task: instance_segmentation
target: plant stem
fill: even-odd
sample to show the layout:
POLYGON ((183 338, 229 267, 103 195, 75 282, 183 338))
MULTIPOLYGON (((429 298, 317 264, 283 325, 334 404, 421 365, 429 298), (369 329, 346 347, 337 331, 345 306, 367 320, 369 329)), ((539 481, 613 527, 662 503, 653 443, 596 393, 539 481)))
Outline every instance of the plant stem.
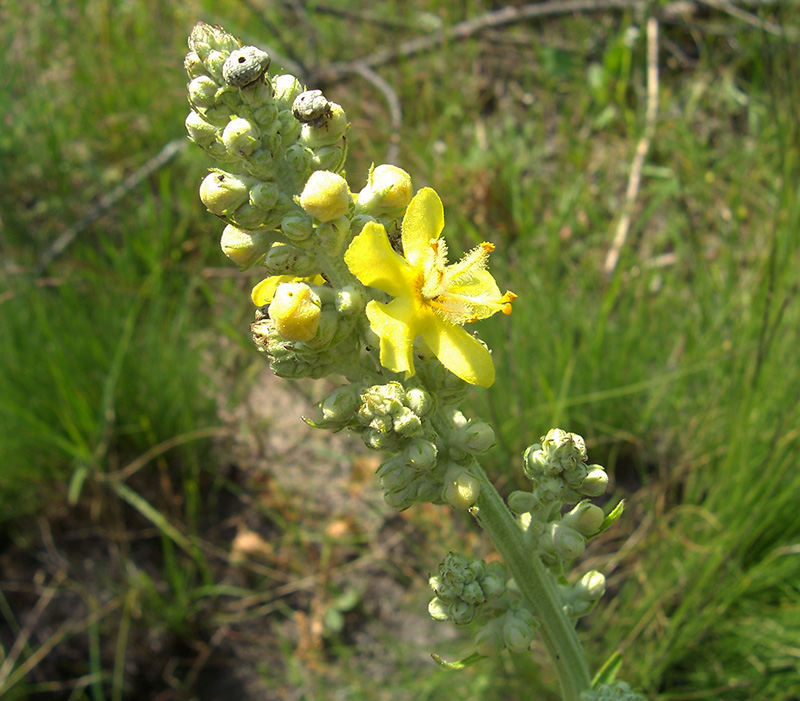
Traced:
POLYGON ((534 614, 542 626, 538 631, 556 668, 562 692, 562 698, 566 701, 578 701, 582 691, 591 689, 591 680, 586 660, 572 622, 563 612, 555 582, 537 555, 526 548, 523 532, 509 511, 500 495, 486 476, 482 474, 482 485, 475 515, 479 524, 486 532, 503 558, 520 591, 531 606, 534 614))

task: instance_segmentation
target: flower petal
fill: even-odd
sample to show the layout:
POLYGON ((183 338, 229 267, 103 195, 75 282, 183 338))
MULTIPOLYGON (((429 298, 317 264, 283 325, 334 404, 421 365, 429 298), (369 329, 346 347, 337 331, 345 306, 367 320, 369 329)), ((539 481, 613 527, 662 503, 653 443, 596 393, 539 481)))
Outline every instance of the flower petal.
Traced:
POLYGON ((284 282, 291 282, 297 279, 293 276, 289 275, 283 275, 279 276, 272 276, 265 279, 260 282, 252 289, 251 296, 253 303, 257 306, 262 306, 270 303, 278 286, 284 282))
POLYGON ((423 334, 423 338, 431 350, 448 370, 466 382, 477 386, 488 387, 493 384, 495 377, 495 372, 491 355, 488 350, 483 344, 460 327, 451 325, 444 321, 437 319, 423 334))
POLYGON ((402 233, 403 251, 407 260, 414 266, 421 266, 430 252, 430 241, 438 239, 444 227, 444 215, 442 203, 437 193, 431 188, 422 188, 413 198, 409 204, 404 216, 401 229, 402 233))
POLYGON ((392 249, 383 226, 370 221, 353 240, 345 253, 344 260, 350 270, 364 285, 376 287, 395 297, 412 294, 413 289, 414 274, 406 260, 392 249))
POLYGON ((409 298, 398 298, 387 304, 372 301, 367 304, 366 313, 372 329, 380 338, 380 361, 382 366, 392 371, 400 373, 405 372, 407 377, 411 377, 415 373, 413 361, 413 343, 416 336, 413 303, 409 298))

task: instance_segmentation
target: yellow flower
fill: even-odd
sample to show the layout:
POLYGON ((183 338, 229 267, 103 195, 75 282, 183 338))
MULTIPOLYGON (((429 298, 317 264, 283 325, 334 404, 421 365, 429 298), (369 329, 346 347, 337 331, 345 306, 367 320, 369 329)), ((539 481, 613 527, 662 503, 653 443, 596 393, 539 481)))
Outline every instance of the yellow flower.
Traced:
POLYGON ((289 275, 278 275, 269 277, 263 280, 252 289, 251 298, 254 304, 259 307, 269 304, 272 300, 278 286, 283 283, 293 283, 302 282, 319 285, 325 282, 324 278, 320 275, 316 275, 312 277, 297 277, 289 275))
POLYGON ((350 244, 344 259, 352 273, 365 285, 379 288, 395 298, 387 305, 373 300, 365 308, 372 330, 380 337, 380 361, 384 367, 409 377, 414 374, 413 341, 420 336, 445 367, 466 382, 486 387, 493 383, 495 374, 491 355, 484 345, 460 327, 465 323, 486 318, 500 311, 510 315, 514 293, 501 294, 494 279, 486 269, 487 256, 495 247, 485 242, 467 254, 459 263, 448 265, 445 241, 439 238, 444 226, 443 204, 434 190, 425 187, 417 193, 408 206, 402 224, 403 257, 393 250, 382 225, 369 222, 350 244))

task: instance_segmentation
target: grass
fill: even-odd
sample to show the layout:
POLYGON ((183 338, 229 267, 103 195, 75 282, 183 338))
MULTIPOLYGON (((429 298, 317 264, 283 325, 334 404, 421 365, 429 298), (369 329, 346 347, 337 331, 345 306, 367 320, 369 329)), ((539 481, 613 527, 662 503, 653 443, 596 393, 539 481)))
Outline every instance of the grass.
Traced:
MULTIPOLYGON (((207 163, 199 152, 184 151, 87 226, 45 272, 37 264, 51 242, 121 180, 183 133, 185 36, 196 19, 219 22, 249 42, 271 45, 277 64, 298 61, 307 67, 354 58, 487 10, 481 3, 383 3, 345 18, 309 9, 308 24, 279 4, 257 14, 248 3, 146 3, 32 7, 11 1, 0 11, 3 129, 0 133, 3 287, 0 298, 0 522, 5 560, 0 602, 0 688, 8 698, 150 698, 158 689, 178 699, 225 682, 313 698, 446 698, 456 678, 466 698, 554 697, 553 680, 530 656, 506 656, 453 677, 428 663, 428 652, 457 656, 465 642, 424 620, 425 578, 445 548, 485 549, 468 522, 425 508, 397 518, 378 502, 369 462, 345 442, 297 457, 293 429, 253 417, 251 386, 263 367, 247 342, 249 277, 222 274, 218 227, 195 196, 207 163), (338 482, 320 469, 332 462, 352 477, 338 482), (370 544, 395 542, 391 555, 370 555, 370 544), (421 632, 390 637, 410 617, 421 632)), ((622 674, 656 699, 789 699, 800 695, 796 641, 800 636, 798 480, 797 255, 800 232, 798 45, 714 10, 662 26, 660 107, 630 233, 614 276, 600 270, 618 218, 635 144, 643 131, 646 40, 629 13, 558 17, 496 31, 377 69, 397 92, 403 111, 399 164, 442 194, 454 253, 486 238, 498 245, 492 271, 520 296, 513 315, 481 329, 497 357, 498 381, 490 393, 477 395, 476 413, 493 417, 500 441, 487 466, 506 491, 520 483, 519 454, 554 424, 587 436, 591 458, 608 466, 629 512, 586 559, 610 576, 607 600, 582 629, 596 667, 615 646, 627 652, 622 674)), ((355 188, 386 151, 391 134, 385 100, 369 85, 352 78, 324 87, 347 110, 353 125, 349 174, 355 188)), ((772 7, 769 19, 797 29, 800 16, 789 4, 772 7)))

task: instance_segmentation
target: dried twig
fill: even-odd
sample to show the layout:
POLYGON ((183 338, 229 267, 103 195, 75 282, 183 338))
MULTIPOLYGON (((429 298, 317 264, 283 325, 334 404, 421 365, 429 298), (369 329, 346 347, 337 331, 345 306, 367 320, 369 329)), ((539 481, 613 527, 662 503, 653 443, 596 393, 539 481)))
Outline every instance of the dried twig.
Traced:
POLYGON ((779 36, 786 36, 795 39, 798 35, 796 28, 784 28, 774 23, 766 21, 741 8, 726 0, 697 0, 698 3, 725 13, 731 16, 767 33, 779 36))
POLYGON ((647 24, 647 101, 644 130, 637 145, 631 168, 622 214, 618 223, 614 237, 603 266, 604 273, 611 274, 616 268, 622 247, 625 243, 630 229, 633 208, 640 188, 642 171, 655 130, 658 108, 659 77, 658 56, 658 20, 654 17, 649 17, 647 24))

